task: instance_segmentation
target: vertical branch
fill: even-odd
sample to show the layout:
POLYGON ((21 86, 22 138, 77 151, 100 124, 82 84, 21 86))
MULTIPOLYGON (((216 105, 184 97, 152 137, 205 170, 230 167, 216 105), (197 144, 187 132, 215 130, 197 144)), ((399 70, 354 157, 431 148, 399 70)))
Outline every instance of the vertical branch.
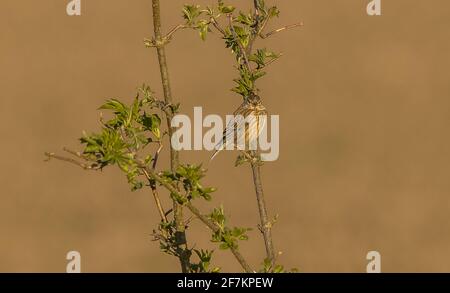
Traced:
MULTIPOLYGON (((161 30, 161 23, 160 0, 152 0, 153 21, 154 27, 154 36, 160 69, 165 102, 168 105, 172 104, 172 96, 169 77, 165 47, 161 30)), ((188 272, 190 253, 187 247, 187 243, 185 231, 185 226, 183 218, 183 211, 181 206, 175 201, 173 201, 173 205, 174 217, 176 225, 176 238, 182 272, 188 272)), ((170 153, 171 169, 173 172, 177 169, 179 162, 179 153, 170 146, 170 153)), ((171 126, 171 121, 173 117, 173 111, 167 111, 166 117, 169 136, 172 137, 173 129, 171 126)))
POLYGON ((252 162, 251 165, 253 177, 258 206, 260 217, 260 230, 263 235, 265 245, 267 258, 274 264, 275 260, 275 254, 273 245, 271 232, 272 224, 268 216, 264 196, 260 172, 260 167, 259 162, 252 162))
MULTIPOLYGON (((259 211, 260 219, 260 229, 263 235, 266 252, 267 257, 274 266, 275 262, 275 253, 273 244, 271 231, 272 223, 269 219, 266 206, 262 184, 260 170, 260 157, 258 153, 254 151, 253 155, 256 160, 252 160, 251 164, 253 179, 257 201, 259 211)), ((247 55, 251 56, 253 52, 253 45, 255 41, 258 37, 261 29, 265 24, 260 22, 260 8, 258 0, 254 0, 254 16, 255 22, 254 27, 254 31, 251 35, 248 47, 247 55)))
MULTIPOLYGON (((154 31, 155 37, 155 41, 159 64, 165 102, 169 105, 173 102, 171 89, 168 68, 166 55, 165 48, 165 44, 161 30, 161 20, 160 7, 159 0, 152 0, 153 15, 154 31)), ((171 147, 170 149, 171 167, 173 170, 177 168, 179 163, 179 157, 178 152, 171 147)), ((173 116, 173 112, 167 111, 166 118, 168 125, 169 136, 173 133, 173 129, 170 123, 173 116)))
POLYGON ((258 0, 253 0, 254 4, 254 21, 255 19, 254 27, 254 31, 252 32, 252 36, 248 45, 247 50, 247 55, 251 55, 253 48, 254 43, 258 34, 259 29, 260 25, 260 14, 259 9, 260 9, 258 0))

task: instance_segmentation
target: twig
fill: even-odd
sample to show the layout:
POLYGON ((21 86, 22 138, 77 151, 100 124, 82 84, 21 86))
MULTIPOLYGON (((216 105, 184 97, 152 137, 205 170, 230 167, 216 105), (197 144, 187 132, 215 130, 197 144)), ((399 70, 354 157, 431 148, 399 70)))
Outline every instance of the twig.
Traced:
POLYGON ((148 173, 144 168, 142 171, 147 179, 148 179, 157 208, 160 215, 161 219, 162 222, 167 223, 168 221, 165 213, 163 208, 155 185, 154 180, 150 180, 151 179, 148 173))
POLYGON ((156 152, 155 153, 153 160, 152 167, 153 170, 155 170, 156 166, 159 156, 160 153, 163 147, 162 143, 161 142, 160 140, 159 143, 158 141, 159 145, 159 146, 156 152))
MULTIPOLYGON (((250 160, 250 163, 252 170, 253 179, 255 190, 260 218, 260 222, 261 230, 263 235, 267 258, 268 258, 273 266, 275 265, 275 255, 272 238, 271 232, 271 228, 272 224, 269 220, 266 207, 262 185, 260 170, 260 157, 257 152, 253 152, 252 160, 250 160)), ((249 50, 247 54, 252 55, 253 45, 258 36, 264 39, 262 32, 267 24, 270 17, 266 16, 262 24, 259 21, 259 2, 256 0, 254 0, 255 16, 256 22, 255 31, 256 33, 252 34, 250 41, 249 50)), ((266 66, 271 63, 276 59, 270 61, 266 66)), ((270 32, 268 36, 274 34, 270 32)))
POLYGON ((70 163, 78 166, 85 170, 100 170, 100 168, 98 165, 94 164, 91 165, 82 163, 74 159, 57 155, 54 153, 45 152, 45 156, 47 156, 47 157, 46 161, 50 161, 53 158, 57 160, 68 162, 70 163))
POLYGON ((165 35, 164 39, 169 40, 172 38, 173 34, 177 32, 177 31, 181 29, 185 29, 189 27, 183 24, 180 24, 178 25, 168 32, 166 36, 165 35))
POLYGON ((188 26, 181 24, 179 24, 172 29, 166 34, 168 35, 163 36, 159 39, 154 38, 150 39, 144 39, 144 44, 148 47, 154 47, 158 48, 159 47, 163 47, 168 44, 171 40, 173 35, 179 30, 189 28, 188 26))
POLYGON ((222 29, 217 21, 214 17, 211 17, 210 21, 217 30, 224 36, 226 35, 225 31, 222 29))
POLYGON ((302 22, 282 27, 278 29, 272 31, 268 33, 264 34, 262 32, 258 35, 263 39, 265 39, 277 33, 281 32, 285 30, 294 28, 303 26, 305 24, 302 22))
MULTIPOLYGON (((167 223, 168 221, 161 203, 155 182, 153 180, 149 180, 149 185, 152 191, 152 194, 154 198, 156 206, 161 218, 161 221, 167 223)), ((162 148, 162 144, 160 140, 159 142, 158 140, 159 146, 157 150, 153 159, 152 169, 154 170, 156 166, 159 155, 160 152, 162 148)), ((134 159, 139 160, 136 154, 137 150, 133 150, 129 147, 127 147, 128 151, 132 154, 133 154, 134 159)), ((126 141, 126 135, 124 130, 122 126, 120 129, 120 134, 123 141, 126 141)), ((146 170, 144 169, 142 171, 146 176, 146 170)))
POLYGON ((260 35, 266 26, 270 18, 268 17, 267 16, 259 27, 257 31, 257 35, 259 35, 260 37, 260 35))
POLYGON ((89 161, 88 159, 79 152, 76 152, 65 147, 64 146, 63 151, 64 151, 70 154, 72 154, 72 155, 84 160, 85 161, 89 161))
POLYGON ((258 17, 259 17, 259 9, 260 9, 258 0, 254 0, 253 3, 254 1, 255 16, 258 17))
MULTIPOLYGON (((149 182, 155 202, 155 203, 160 214, 161 220, 166 223, 168 222, 166 215, 162 206, 156 186, 156 184, 152 181, 154 180, 149 180, 149 182)), ((159 140, 159 146, 154 156, 152 166, 152 170, 154 171, 155 170, 158 159, 163 146, 161 142, 159 140)), ((147 178, 150 177, 145 173, 148 172, 144 169, 143 171, 147 178)))
MULTIPOLYGON (((157 52, 164 95, 165 104, 172 104, 172 94, 170 84, 165 48, 165 44, 162 42, 161 23, 160 0, 152 0, 152 6, 154 30, 154 38, 156 42, 160 44, 160 45, 156 47, 157 52)), ((176 241, 179 252, 179 256, 182 272, 188 272, 190 263, 190 252, 187 247, 187 243, 185 231, 185 226, 183 218, 183 213, 182 206, 175 201, 173 201, 174 218, 176 225, 176 241)), ((179 160, 178 152, 171 146, 170 151, 171 169, 173 173, 178 168, 179 160)), ((169 137, 172 137, 174 130, 171 126, 171 122, 173 115, 171 111, 166 116, 166 120, 168 129, 169 137)))

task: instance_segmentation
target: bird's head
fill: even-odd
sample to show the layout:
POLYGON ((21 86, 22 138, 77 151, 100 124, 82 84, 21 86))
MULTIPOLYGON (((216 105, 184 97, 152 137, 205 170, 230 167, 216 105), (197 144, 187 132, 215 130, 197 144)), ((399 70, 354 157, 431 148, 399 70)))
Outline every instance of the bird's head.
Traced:
POLYGON ((252 106, 253 107, 259 110, 264 110, 265 108, 262 103, 260 96, 259 96, 255 94, 251 93, 250 95, 246 97, 246 102, 252 106))

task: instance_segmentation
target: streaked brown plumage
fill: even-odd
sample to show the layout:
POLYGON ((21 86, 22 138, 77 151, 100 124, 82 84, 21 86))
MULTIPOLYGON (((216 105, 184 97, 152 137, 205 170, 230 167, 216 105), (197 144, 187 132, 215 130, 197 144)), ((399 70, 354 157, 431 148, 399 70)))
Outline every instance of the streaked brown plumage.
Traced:
POLYGON ((224 130, 222 139, 215 147, 216 150, 212 156, 211 160, 222 150, 227 148, 230 144, 234 143, 234 149, 236 149, 238 145, 238 135, 241 131, 245 133, 245 137, 242 142, 245 143, 245 149, 256 142, 264 127, 267 119, 267 110, 262 104, 259 96, 254 94, 249 95, 233 114, 234 118, 228 124, 224 130))

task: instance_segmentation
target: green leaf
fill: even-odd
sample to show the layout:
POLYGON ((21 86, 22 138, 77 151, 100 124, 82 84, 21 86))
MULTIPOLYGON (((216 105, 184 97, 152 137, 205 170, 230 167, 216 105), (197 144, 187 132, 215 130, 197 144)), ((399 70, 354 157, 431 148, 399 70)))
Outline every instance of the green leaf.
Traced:
POLYGON ((144 184, 144 183, 139 181, 137 182, 132 182, 132 189, 130 190, 135 191, 136 191, 143 188, 144 184))
POLYGON ((260 69, 264 67, 269 63, 267 62, 272 62, 273 60, 278 59, 281 55, 282 54, 277 54, 273 52, 271 52, 264 48, 265 49, 259 49, 253 54, 249 57, 249 61, 251 61, 257 64, 257 69, 260 69))
POLYGON ((194 25, 197 19, 201 14, 202 12, 199 5, 184 5, 183 10, 183 16, 186 21, 186 23, 189 25, 194 25))
POLYGON ((209 216, 209 218, 217 224, 218 224, 219 227, 223 227, 225 225, 226 221, 226 217, 225 217, 223 208, 222 206, 219 208, 214 208, 212 213, 209 216))
POLYGON ((272 6, 274 7, 269 8, 268 13, 269 17, 271 18, 275 17, 279 17, 280 11, 276 6, 272 6))
POLYGON ((240 94, 244 97, 248 96, 252 91, 254 86, 252 75, 245 69, 241 69, 240 71, 241 77, 238 79, 233 80, 237 83, 237 87, 233 88, 232 91, 234 91, 240 94))
POLYGON ((265 11, 265 1, 263 0, 257 0, 257 6, 260 12, 265 11))
POLYGON ((262 77, 267 74, 265 73, 267 72, 261 71, 256 71, 251 75, 250 80, 253 82, 262 77))
POLYGON ((147 166, 148 165, 152 162, 153 158, 151 154, 150 154, 146 156, 144 160, 144 162, 147 166))
POLYGON ((203 20, 201 20, 200 22, 199 20, 198 26, 199 34, 202 40, 205 41, 207 36, 207 34, 210 30, 209 27, 209 23, 207 21, 203 20))
POLYGON ((122 113, 127 111, 128 110, 127 106, 123 104, 123 103, 116 99, 111 99, 106 102, 106 103, 99 107, 99 111, 101 109, 113 110, 118 113, 122 113))
POLYGON ((219 245, 219 249, 224 250, 228 249, 231 247, 227 244, 229 243, 224 243, 226 242, 222 243, 219 245))
POLYGON ((273 273, 283 273, 284 271, 284 267, 281 265, 276 265, 274 269, 273 268, 273 273))
POLYGON ((272 267, 272 263, 271 259, 267 258, 265 258, 263 262, 263 267, 262 272, 267 273, 269 273, 270 272, 272 267))
POLYGON ((213 187, 206 187, 208 188, 204 188, 203 191, 206 193, 212 193, 216 191, 217 189, 213 187))
POLYGON ((235 21, 248 26, 253 25, 253 20, 251 14, 247 14, 247 15, 242 12, 239 12, 239 14, 235 20, 235 21))
POLYGON ((150 131, 154 134, 157 139, 161 138, 160 128, 159 130, 161 123, 161 118, 156 114, 148 114, 144 113, 144 114, 141 118, 142 124, 145 128, 145 129, 150 131))
POLYGON ((206 10, 205 10, 208 16, 213 17, 215 13, 214 9, 209 7, 206 7, 206 10))
POLYGON ((218 8, 219 12, 223 14, 227 14, 232 13, 235 9, 235 7, 231 6, 232 5, 226 6, 223 1, 218 1, 218 8))
POLYGON ((250 39, 250 31, 248 27, 237 26, 233 26, 233 27, 238 39, 244 48, 245 48, 248 46, 250 39))
POLYGON ((141 106, 143 106, 147 104, 152 104, 155 100, 154 95, 149 86, 145 84, 143 84, 139 89, 139 93, 144 96, 143 97, 141 101, 141 106))
POLYGON ((249 162, 248 158, 244 155, 239 155, 236 160, 235 163, 235 167, 237 167, 247 162, 249 162))

